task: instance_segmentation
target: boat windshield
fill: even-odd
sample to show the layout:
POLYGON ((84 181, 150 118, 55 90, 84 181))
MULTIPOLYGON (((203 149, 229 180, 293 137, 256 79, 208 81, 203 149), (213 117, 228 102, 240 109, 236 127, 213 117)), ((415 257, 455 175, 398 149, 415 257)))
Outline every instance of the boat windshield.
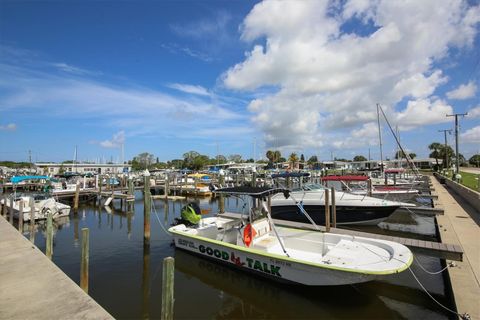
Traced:
POLYGON ((328 189, 326 187, 320 184, 309 183, 311 184, 306 184, 299 188, 292 190, 295 191, 315 191, 328 189))

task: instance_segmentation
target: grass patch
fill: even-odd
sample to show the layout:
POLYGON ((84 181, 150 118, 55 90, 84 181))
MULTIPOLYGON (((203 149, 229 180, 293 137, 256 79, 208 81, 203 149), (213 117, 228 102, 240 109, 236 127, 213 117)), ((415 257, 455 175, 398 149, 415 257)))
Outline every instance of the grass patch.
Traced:
POLYGON ((461 177, 462 175, 461 184, 473 190, 478 191, 479 191, 479 181, 476 179, 480 179, 480 175, 471 173, 464 172, 460 171, 461 177))

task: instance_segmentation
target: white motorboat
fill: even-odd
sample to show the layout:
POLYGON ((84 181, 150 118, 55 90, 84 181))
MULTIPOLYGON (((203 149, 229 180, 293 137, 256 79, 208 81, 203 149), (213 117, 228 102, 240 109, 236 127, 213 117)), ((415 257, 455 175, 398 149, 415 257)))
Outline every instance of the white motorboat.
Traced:
MULTIPOLYGON (((27 195, 17 196, 13 198, 13 216, 17 219, 19 218, 20 204, 22 205, 23 219, 25 221, 31 221, 32 212, 33 210, 34 216, 33 214, 34 220, 38 220, 47 219, 49 213, 52 212, 52 218, 55 219, 61 217, 68 216, 70 212, 71 208, 70 206, 56 201, 53 197, 47 195, 41 194, 33 194, 27 195), (33 200, 33 208, 30 206, 32 198, 33 200)), ((8 199, 6 205, 8 209, 11 204, 10 199, 8 199)), ((3 198, 2 203, 3 205, 3 198)))
MULTIPOLYGON (((416 207, 413 204, 382 199, 362 195, 352 194, 347 192, 335 191, 336 215, 337 224, 352 224, 375 225, 386 219, 397 209, 401 207, 416 207)), ((282 194, 277 194, 272 197, 271 207, 272 213, 272 217, 278 219, 309 223, 303 212, 305 211, 310 215, 315 223, 325 225, 325 193, 326 187, 319 184, 305 184, 301 188, 293 190, 286 197, 282 194)))
POLYGON ((280 189, 237 187, 216 190, 215 192, 238 196, 250 196, 254 199, 253 203, 261 203, 261 208, 252 207, 246 219, 241 215, 237 219, 224 217, 220 214, 212 217, 201 218, 197 224, 189 225, 182 223, 168 229, 174 236, 176 248, 189 251, 225 264, 277 280, 308 285, 342 285, 359 283, 382 278, 404 271, 412 264, 413 256, 408 248, 395 242, 315 231, 286 228, 274 225, 267 205, 272 195, 288 190, 280 189))
POLYGON ((373 182, 370 191, 368 185, 369 177, 364 175, 330 175, 322 178, 321 180, 325 183, 326 187, 333 187, 338 191, 343 191, 359 195, 371 195, 372 197, 393 200, 408 200, 420 195, 420 193, 417 189, 409 188, 404 188, 397 186, 387 186, 383 185, 373 186, 373 182))

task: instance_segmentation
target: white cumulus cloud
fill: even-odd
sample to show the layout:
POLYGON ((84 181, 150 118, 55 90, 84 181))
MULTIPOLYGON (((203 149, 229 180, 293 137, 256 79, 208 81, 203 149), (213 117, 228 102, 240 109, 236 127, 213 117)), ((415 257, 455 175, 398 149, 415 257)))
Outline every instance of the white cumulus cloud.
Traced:
POLYGON ((468 130, 461 134, 460 135, 461 142, 468 143, 480 143, 480 126, 476 126, 468 130))
POLYGON ((111 140, 106 140, 102 141, 99 143, 102 147, 109 148, 119 148, 124 144, 125 140, 125 133, 123 130, 113 135, 113 136, 111 140))
POLYGON ((241 27, 241 38, 252 44, 252 49, 246 53, 244 60, 231 67, 222 76, 225 86, 230 89, 248 91, 271 87, 271 93, 250 101, 249 109, 253 114, 253 121, 265 134, 267 146, 318 147, 327 143, 333 145, 332 140, 324 139, 330 131, 340 131, 345 136, 351 136, 365 129, 364 125, 376 121, 376 103, 381 103, 387 113, 403 130, 447 121, 444 114, 452 112, 452 107, 436 95, 437 88, 449 80, 435 62, 448 57, 451 47, 470 49, 477 32, 476 26, 480 19, 480 7, 473 7, 460 0, 391 1, 387 0, 363 1, 284 1, 266 0, 256 5, 246 17, 241 27))
POLYGON ((459 87, 451 91, 447 92, 447 94, 446 94, 449 99, 462 100, 466 99, 471 98, 475 95, 477 88, 476 84, 472 81, 468 82, 470 83, 460 85, 459 87))

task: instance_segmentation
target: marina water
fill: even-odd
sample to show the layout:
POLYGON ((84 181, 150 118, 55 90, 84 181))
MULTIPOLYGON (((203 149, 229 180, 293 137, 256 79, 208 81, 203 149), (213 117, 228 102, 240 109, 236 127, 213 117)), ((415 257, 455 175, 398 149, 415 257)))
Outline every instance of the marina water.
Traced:
MULTIPOLYGON (((195 200, 174 201, 154 200, 151 217, 151 244, 149 250, 143 248, 143 198, 141 193, 137 192, 134 212, 128 213, 112 210, 86 203, 81 204, 78 213, 54 222, 55 234, 54 239, 53 262, 75 282, 79 284, 81 250, 80 246, 81 228, 90 228, 90 271, 89 294, 117 319, 148 319, 161 318, 162 264, 164 258, 170 256, 175 257, 175 273, 174 286, 175 294, 174 317, 178 319, 241 319, 264 318, 295 319, 319 318, 340 319, 387 319, 417 318, 430 319, 448 319, 450 315, 429 298, 407 270, 386 280, 348 286, 326 287, 310 287, 277 283, 270 280, 228 267, 174 248, 171 236, 165 231, 186 203, 195 200)), ((427 270, 436 271, 442 269, 441 259, 417 255, 412 269, 434 298, 451 308, 443 274, 433 275, 427 274, 419 267, 418 262, 427 270)), ((41 250, 45 251, 45 224, 40 221, 34 242, 41 250)), ((218 200, 211 198, 196 199, 202 209, 211 209, 211 214, 218 211, 218 200)), ((241 212, 243 203, 236 198, 225 198, 226 211, 241 212)), ((422 217, 422 229, 429 228, 434 229, 434 219, 422 217)), ((365 231, 387 233, 378 227, 370 227, 365 231)), ((423 235, 416 238, 430 240, 434 238, 423 235)), ((24 232, 28 238, 28 223, 24 232)), ((412 237, 411 233, 402 236, 412 237)), ((396 235, 403 235, 396 230, 396 235)))

